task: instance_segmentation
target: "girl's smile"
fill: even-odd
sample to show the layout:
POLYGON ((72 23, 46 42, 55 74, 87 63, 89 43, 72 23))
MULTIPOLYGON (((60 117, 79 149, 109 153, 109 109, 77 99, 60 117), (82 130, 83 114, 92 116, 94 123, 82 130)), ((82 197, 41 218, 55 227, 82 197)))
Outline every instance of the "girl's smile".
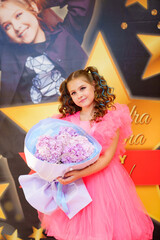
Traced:
MULTIPOLYGON (((12 2, 4 2, 2 6, 0 8, 0 25, 1 23, 3 29, 11 40, 14 42, 19 43, 24 43, 28 44, 31 43, 37 43, 45 41, 45 35, 39 24, 39 23, 36 17, 33 13, 19 5, 12 2)), ((35 12, 39 12, 35 5, 33 5, 33 10, 35 7, 35 12)))
POLYGON ((80 103, 82 103, 88 98, 83 98, 85 99, 80 100, 80 103))

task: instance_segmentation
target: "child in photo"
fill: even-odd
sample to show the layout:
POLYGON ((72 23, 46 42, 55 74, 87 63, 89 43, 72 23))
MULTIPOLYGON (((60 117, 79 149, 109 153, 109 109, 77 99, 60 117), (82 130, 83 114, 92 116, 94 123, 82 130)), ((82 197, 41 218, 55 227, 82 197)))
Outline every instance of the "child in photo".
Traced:
POLYGON ((0 23, 1 27, 0 46, 0 60, 1 80, 0 105, 27 104, 25 103, 33 104, 51 101, 57 101, 59 94, 59 86, 72 71, 85 65, 87 58, 87 56, 81 46, 85 32, 90 22, 94 8, 95 0, 53 0, 47 1, 41 0, 36 2, 28 0, 2 0, 0 3, 0 23), (64 20, 59 22, 53 29, 47 27, 40 17, 44 8, 57 6, 64 7, 66 4, 68 8, 68 12, 64 20))

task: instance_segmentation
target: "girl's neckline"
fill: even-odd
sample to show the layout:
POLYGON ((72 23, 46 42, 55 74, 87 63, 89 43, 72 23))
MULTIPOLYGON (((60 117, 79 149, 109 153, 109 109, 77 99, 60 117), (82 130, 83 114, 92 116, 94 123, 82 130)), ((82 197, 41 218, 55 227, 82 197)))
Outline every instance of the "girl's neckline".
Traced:
POLYGON ((90 122, 90 120, 81 120, 80 111, 78 113, 78 117, 80 122, 90 122))
MULTIPOLYGON (((80 111, 79 111, 76 113, 78 118, 80 122, 85 122, 83 123, 87 122, 90 122, 90 120, 81 120, 80 117, 80 111)), ((109 109, 108 110, 107 114, 113 111, 109 109)))

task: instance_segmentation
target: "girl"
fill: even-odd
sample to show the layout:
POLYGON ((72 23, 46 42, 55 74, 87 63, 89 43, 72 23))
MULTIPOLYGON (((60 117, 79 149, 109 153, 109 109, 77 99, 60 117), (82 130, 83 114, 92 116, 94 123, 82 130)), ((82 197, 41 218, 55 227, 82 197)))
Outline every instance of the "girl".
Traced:
POLYGON ((86 54, 81 47, 82 40, 91 18, 95 0, 46 0, 34 0, 2 0, 0 4, 0 23, 1 27, 0 42, 0 69, 2 72, 1 80, 0 105, 8 104, 39 103, 46 101, 55 101, 59 95, 59 87, 66 76, 76 69, 82 67, 85 63, 87 58, 86 54), (58 6, 62 7, 68 4, 68 13, 63 22, 59 22, 53 30, 48 29, 40 17, 42 11, 45 7, 58 6))
POLYGON ((79 125, 91 135, 98 140, 102 147, 101 157, 93 164, 81 170, 71 171, 65 174, 64 178, 59 177, 58 180, 61 184, 68 184, 82 177, 84 182, 93 201, 72 218, 69 220, 67 216, 59 209, 53 212, 51 216, 40 213, 39 216, 43 226, 46 230, 48 236, 55 236, 56 239, 61 240, 142 240, 147 240, 152 239, 153 225, 151 220, 144 209, 136 193, 135 187, 130 177, 122 165, 119 160, 119 155, 124 153, 124 139, 130 136, 131 132, 131 120, 129 111, 126 105, 113 104, 115 96, 103 77, 99 75, 97 68, 89 67, 84 70, 79 70, 73 73, 61 84, 60 89, 61 94, 60 99, 61 105, 59 110, 63 119, 79 125))

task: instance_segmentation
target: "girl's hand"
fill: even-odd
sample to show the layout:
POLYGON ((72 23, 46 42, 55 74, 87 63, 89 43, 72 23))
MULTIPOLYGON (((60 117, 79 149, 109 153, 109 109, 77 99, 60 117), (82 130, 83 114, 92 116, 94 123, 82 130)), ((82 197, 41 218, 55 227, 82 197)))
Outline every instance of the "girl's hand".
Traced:
POLYGON ((57 179, 61 184, 65 185, 73 182, 80 178, 81 178, 80 170, 72 170, 74 171, 70 171, 65 174, 63 178, 62 177, 58 177, 57 179))
POLYGON ((109 149, 108 147, 105 152, 102 156, 101 155, 97 161, 87 167, 80 170, 74 170, 66 173, 62 179, 62 177, 58 177, 57 179, 60 183, 65 185, 66 184, 73 183, 71 182, 75 181, 80 178, 88 176, 100 171, 108 166, 114 156, 114 155, 116 151, 117 146, 119 137, 119 130, 118 128, 117 133, 112 141, 111 145, 110 143, 109 149))

